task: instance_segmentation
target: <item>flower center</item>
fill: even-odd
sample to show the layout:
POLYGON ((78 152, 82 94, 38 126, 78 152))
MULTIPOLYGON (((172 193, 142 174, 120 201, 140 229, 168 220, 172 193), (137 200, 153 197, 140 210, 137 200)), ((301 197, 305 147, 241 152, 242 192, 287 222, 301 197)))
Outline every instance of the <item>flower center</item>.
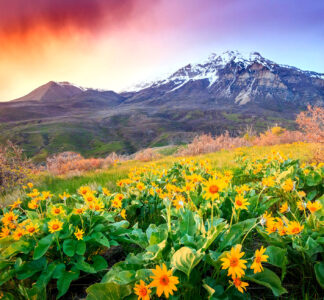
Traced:
POLYGON ((292 229, 292 233, 299 233, 299 229, 300 228, 296 227, 292 229))
POLYGON ((261 257, 259 255, 258 257, 256 257, 255 261, 257 262, 255 263, 260 263, 261 261, 261 257))
POLYGON ((142 296, 146 296, 147 294, 147 289, 144 287, 142 287, 139 292, 140 295, 142 296))
POLYGON ((31 233, 33 233, 35 231, 35 227, 32 227, 27 230, 31 233))
POLYGON ((240 200, 236 200, 237 207, 238 206, 242 206, 242 201, 240 200))
POLYGON ((241 282, 242 281, 238 278, 236 278, 232 281, 234 281, 234 285, 236 286, 240 286, 241 282))
POLYGON ((55 209, 55 214, 59 214, 60 213, 60 209, 58 208, 55 209))
POLYGON ((232 267, 236 267, 238 264, 238 259, 234 257, 230 259, 230 266, 232 267))
POLYGON ((218 186, 214 185, 211 185, 209 188, 209 192, 213 194, 217 193, 219 190, 218 186))
POLYGON ((165 285, 165 286, 169 284, 169 280, 168 276, 164 275, 160 278, 160 283, 161 285, 165 285))
POLYGON ((53 230, 57 230, 59 227, 59 225, 57 224, 53 224, 52 227, 53 230))

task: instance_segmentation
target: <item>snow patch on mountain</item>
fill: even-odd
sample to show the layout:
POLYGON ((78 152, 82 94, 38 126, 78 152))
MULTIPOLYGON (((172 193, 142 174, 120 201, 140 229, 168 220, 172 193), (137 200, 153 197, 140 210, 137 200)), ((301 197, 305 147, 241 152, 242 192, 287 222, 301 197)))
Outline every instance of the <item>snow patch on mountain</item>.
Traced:
POLYGON ((256 63, 265 67, 270 71, 274 71, 275 67, 278 66, 293 69, 306 75, 315 78, 324 79, 324 74, 308 71, 303 71, 294 67, 283 65, 279 65, 274 62, 263 57, 258 52, 244 53, 237 51, 226 51, 220 54, 212 53, 208 58, 208 59, 200 63, 194 64, 189 64, 172 74, 166 78, 150 82, 142 83, 131 88, 127 91, 134 92, 138 92, 138 91, 150 88, 156 88, 165 85, 169 85, 170 89, 168 93, 176 91, 188 83, 189 81, 204 80, 204 79, 209 81, 208 87, 213 86, 219 78, 219 71, 223 69, 229 64, 233 64, 242 68, 246 68, 256 63))

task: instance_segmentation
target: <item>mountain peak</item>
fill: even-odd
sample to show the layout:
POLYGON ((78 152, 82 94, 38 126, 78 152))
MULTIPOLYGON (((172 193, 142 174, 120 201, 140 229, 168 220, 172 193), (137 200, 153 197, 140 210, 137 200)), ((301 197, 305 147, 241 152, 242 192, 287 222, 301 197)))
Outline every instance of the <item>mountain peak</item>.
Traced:
POLYGON ((45 84, 33 90, 33 91, 22 97, 12 101, 41 101, 48 102, 66 99, 73 96, 77 95, 83 92, 85 89, 65 81, 63 82, 50 81, 45 84))
POLYGON ((220 76, 228 66, 235 73, 238 69, 243 70, 254 64, 257 64, 262 66, 271 72, 274 72, 276 68, 280 67, 281 68, 294 70, 300 74, 320 79, 323 79, 323 74, 307 71, 303 71, 291 66, 277 64, 270 60, 263 57, 260 53, 255 51, 247 53, 245 52, 240 52, 236 50, 228 50, 219 54, 213 53, 204 61, 194 64, 188 64, 175 72, 166 78, 151 82, 146 84, 142 84, 130 91, 137 91, 142 89, 155 88, 162 86, 165 86, 169 89, 168 92, 172 92, 182 87, 191 81, 202 80, 208 80, 209 82, 208 88, 210 87, 219 80, 220 76))

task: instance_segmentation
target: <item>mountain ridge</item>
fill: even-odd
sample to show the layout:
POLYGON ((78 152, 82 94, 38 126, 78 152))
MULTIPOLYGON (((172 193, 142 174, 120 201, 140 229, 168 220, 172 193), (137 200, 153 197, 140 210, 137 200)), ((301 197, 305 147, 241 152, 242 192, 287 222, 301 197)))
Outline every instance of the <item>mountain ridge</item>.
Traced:
POLYGON ((113 151, 129 153, 145 147, 166 145, 172 143, 176 144, 189 142, 195 135, 203 133, 219 134, 227 130, 233 135, 237 135, 248 125, 253 125, 257 131, 261 131, 274 124, 295 129, 294 119, 308 104, 324 106, 324 74, 308 71, 304 71, 294 67, 277 64, 256 52, 245 56, 236 51, 229 51, 219 55, 213 54, 206 60, 197 64, 188 64, 160 80, 155 81, 136 91, 128 91, 119 93, 109 90, 101 90, 81 87, 67 82, 49 82, 20 98, 7 102, 0 102, 0 144, 8 138, 21 145, 29 156, 44 157, 48 154, 70 150, 80 152, 85 155, 99 156, 107 154, 113 151))

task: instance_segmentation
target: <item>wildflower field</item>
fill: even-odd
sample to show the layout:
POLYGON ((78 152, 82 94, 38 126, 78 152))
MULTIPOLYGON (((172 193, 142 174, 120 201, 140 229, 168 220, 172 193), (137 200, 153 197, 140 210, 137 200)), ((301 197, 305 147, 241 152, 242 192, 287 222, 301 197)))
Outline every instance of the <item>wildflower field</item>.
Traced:
POLYGON ((322 299, 324 292, 324 162, 309 163, 307 155, 313 147, 307 143, 274 147, 244 148, 191 158, 169 158, 153 163, 125 162, 105 172, 93 173, 74 178, 44 177, 40 182, 28 183, 22 196, 0 210, 0 299, 134 299, 146 300, 163 298, 174 299, 322 299))

